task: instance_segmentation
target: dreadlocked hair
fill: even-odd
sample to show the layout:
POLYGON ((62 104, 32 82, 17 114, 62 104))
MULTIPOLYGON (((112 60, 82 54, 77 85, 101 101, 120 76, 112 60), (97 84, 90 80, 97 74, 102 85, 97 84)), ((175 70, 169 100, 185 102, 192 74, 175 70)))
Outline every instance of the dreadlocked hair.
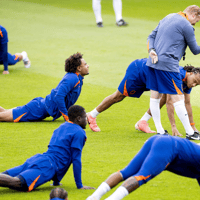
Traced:
POLYGON ((195 68, 195 67, 191 65, 187 65, 184 67, 184 71, 185 70, 188 72, 193 72, 195 74, 199 73, 200 75, 200 68, 198 67, 195 68))
POLYGON ((77 69, 77 67, 81 65, 81 61, 83 54, 82 54, 78 52, 77 53, 72 55, 67 59, 65 61, 65 70, 66 72, 70 72, 75 73, 77 69))
POLYGON ((62 188, 54 188, 53 190, 52 188, 50 195, 50 199, 56 198, 56 197, 64 200, 65 199, 69 196, 68 195, 67 191, 62 188))

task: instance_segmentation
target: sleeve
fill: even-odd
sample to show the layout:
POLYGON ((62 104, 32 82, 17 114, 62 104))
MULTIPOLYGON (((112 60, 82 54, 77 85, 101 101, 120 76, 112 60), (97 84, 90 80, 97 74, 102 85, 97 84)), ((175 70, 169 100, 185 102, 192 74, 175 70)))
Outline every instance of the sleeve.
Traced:
POLYGON ((67 79, 63 80, 58 89, 57 93, 55 97, 55 101, 57 105, 59 110, 63 116, 66 121, 68 120, 68 113, 65 102, 66 97, 74 87, 75 86, 77 81, 75 79, 71 79, 67 78, 69 79, 65 78, 67 79))
POLYGON ((73 137, 73 139, 71 143, 71 147, 74 148, 79 149, 81 152, 85 143, 86 137, 83 133, 79 132, 77 132, 73 137))
POLYGON ((149 52, 149 48, 150 49, 154 48, 154 43, 157 33, 159 25, 158 23, 158 25, 150 34, 147 39, 147 48, 149 52))
POLYGON ((8 47, 7 43, 3 43, 5 44, 1 44, 0 47, 0 51, 2 55, 4 68, 4 71, 7 71, 8 69, 8 54, 7 49, 8 51, 8 47))
POLYGON ((199 44, 197 44, 195 36, 193 27, 187 26, 185 27, 184 27, 183 31, 185 39, 192 53, 195 55, 200 53, 200 46, 197 45, 199 44))
POLYGON ((73 169, 74 177, 76 184, 77 188, 79 189, 83 187, 82 182, 81 176, 82 168, 81 158, 82 152, 81 150, 74 148, 72 148, 72 157, 73 169))

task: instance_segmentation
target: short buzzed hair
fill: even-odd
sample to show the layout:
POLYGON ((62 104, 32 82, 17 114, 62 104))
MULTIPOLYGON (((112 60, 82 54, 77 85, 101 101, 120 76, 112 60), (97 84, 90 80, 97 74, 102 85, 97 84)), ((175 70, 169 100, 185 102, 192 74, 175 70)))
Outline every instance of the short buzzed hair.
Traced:
POLYGON ((70 121, 74 122, 74 121, 78 116, 82 116, 85 111, 85 110, 82 106, 76 105, 71 106, 68 110, 68 116, 70 121))
POLYGON ((64 200, 65 199, 69 196, 68 195, 67 191, 62 188, 55 188, 51 190, 50 196, 50 200, 54 198, 59 198, 64 200))
POLYGON ((200 16, 200 8, 199 7, 195 5, 190 5, 192 6, 188 6, 183 12, 187 13, 191 15, 193 14, 197 16, 200 16))

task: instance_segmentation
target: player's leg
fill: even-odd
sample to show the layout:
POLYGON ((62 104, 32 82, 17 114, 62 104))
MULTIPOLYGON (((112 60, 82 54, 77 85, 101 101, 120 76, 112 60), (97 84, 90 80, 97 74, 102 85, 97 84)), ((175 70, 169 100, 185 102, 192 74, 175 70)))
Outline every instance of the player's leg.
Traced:
POLYGON ((103 27, 103 21, 101 15, 101 0, 92 0, 92 5, 96 20, 97 26, 99 27, 103 27))
MULTIPOLYGON (((152 115, 151 114, 150 107, 147 111, 142 117, 135 125, 135 129, 141 131, 143 131, 145 133, 156 133, 156 132, 151 130, 148 124, 148 120, 151 119, 152 115)), ((160 110, 166 103, 166 96, 168 95, 164 94, 163 94, 160 101, 160 110)))
POLYGON ((156 137, 152 137, 146 142, 142 148, 138 153, 124 169, 119 172, 114 173, 108 177, 106 181, 101 184, 97 189, 91 196, 86 199, 89 200, 99 200, 103 195, 109 191, 119 183, 124 180, 137 173, 140 169, 144 161, 150 150, 152 144, 156 137))
POLYGON ((123 20, 122 15, 122 0, 113 0, 113 6, 116 18, 116 25, 119 26, 126 26, 129 24, 123 20))
POLYGON ((14 65, 18 62, 22 60, 23 60, 25 68, 29 68, 30 66, 30 61, 28 57, 26 52, 24 51, 21 53, 16 53, 13 55, 12 56, 9 52, 8 55, 8 65, 14 65))
POLYGON ((163 171, 167 167, 169 163, 173 161, 177 154, 178 153, 174 151, 174 143, 171 141, 170 136, 155 136, 157 137, 151 146, 150 150, 148 154, 143 162, 141 167, 139 171, 134 175, 125 180, 125 182, 109 197, 105 200, 119 200, 123 198, 135 190, 139 187, 153 178, 163 171))
POLYGON ((0 112, 0 121, 3 122, 13 122, 13 114, 12 110, 14 109, 10 109, 8 110, 7 110, 0 112))
POLYGON ((0 187, 7 187, 12 189, 21 190, 22 183, 20 179, 21 178, 15 177, 13 177, 7 174, 2 174, 4 173, 0 174, 0 187))
POLYGON ((96 121, 96 117, 102 112, 106 110, 111 106, 114 104, 119 102, 123 100, 126 96, 122 94, 118 89, 116 92, 111 95, 107 97, 93 110, 89 113, 88 114, 88 122, 91 129, 92 130, 95 132, 101 131, 100 130, 100 129, 97 125, 96 121))

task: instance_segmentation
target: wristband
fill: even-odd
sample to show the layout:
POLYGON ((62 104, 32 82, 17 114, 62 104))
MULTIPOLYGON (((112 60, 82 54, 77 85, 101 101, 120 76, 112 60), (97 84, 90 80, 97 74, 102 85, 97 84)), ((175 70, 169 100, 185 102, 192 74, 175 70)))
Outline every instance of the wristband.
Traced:
POLYGON ((190 123, 191 126, 196 124, 194 123, 190 123))

